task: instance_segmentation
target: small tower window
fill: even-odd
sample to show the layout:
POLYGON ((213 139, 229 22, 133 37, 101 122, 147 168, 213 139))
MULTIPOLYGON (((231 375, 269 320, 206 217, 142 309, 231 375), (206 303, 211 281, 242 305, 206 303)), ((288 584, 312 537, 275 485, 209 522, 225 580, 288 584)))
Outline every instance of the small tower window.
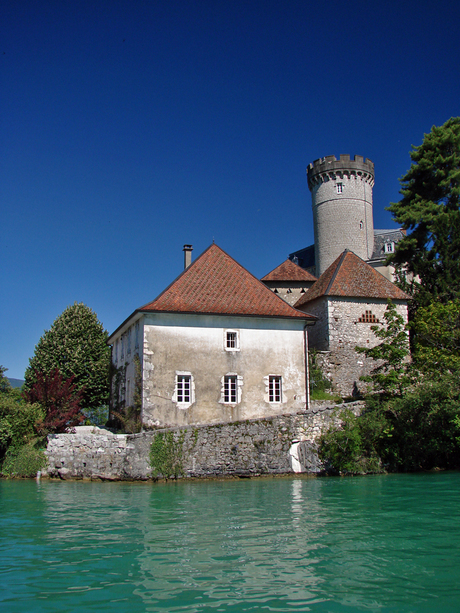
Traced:
POLYGON ((343 183, 337 183, 336 186, 337 192, 338 194, 342 194, 343 192, 343 183))
POLYGON ((362 220, 359 222, 359 229, 362 230, 364 226, 364 224, 362 220))

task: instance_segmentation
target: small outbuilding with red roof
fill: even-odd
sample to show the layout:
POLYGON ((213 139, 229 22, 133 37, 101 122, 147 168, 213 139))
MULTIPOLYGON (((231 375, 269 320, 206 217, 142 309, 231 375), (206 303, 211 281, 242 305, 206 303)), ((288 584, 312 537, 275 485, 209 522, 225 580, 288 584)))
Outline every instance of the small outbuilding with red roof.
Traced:
POLYGON ((258 418, 304 410, 307 404, 307 327, 315 323, 316 317, 296 309, 284 301, 216 245, 212 245, 184 270, 178 278, 153 301, 134 311, 109 338, 112 349, 112 361, 120 376, 113 378, 121 383, 113 389, 113 406, 133 406, 135 385, 142 388, 142 422, 144 426, 177 426, 206 424, 258 418))
POLYGON ((317 280, 313 275, 289 259, 288 259, 262 278, 261 280, 265 285, 291 305, 293 306, 298 300, 317 280))
POLYGON ((408 301, 410 297, 376 270, 351 251, 345 250, 325 271, 316 282, 295 304, 295 308, 315 315, 318 319, 309 336, 310 348, 319 351, 318 356, 323 370, 331 381, 335 389, 343 395, 348 396, 361 387, 360 376, 369 374, 376 364, 355 351, 355 346, 372 347, 382 342, 372 331, 372 326, 384 323, 384 315, 390 299, 395 305, 397 311, 407 324, 408 318, 408 301))

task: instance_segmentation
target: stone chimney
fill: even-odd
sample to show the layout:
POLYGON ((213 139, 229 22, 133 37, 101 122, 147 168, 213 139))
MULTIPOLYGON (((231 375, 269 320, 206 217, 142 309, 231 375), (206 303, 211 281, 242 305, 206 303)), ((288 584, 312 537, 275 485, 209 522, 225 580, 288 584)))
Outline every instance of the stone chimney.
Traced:
POLYGON ((184 256, 184 269, 188 268, 191 265, 192 261, 192 253, 193 249, 192 245, 187 245, 187 244, 183 246, 184 256))

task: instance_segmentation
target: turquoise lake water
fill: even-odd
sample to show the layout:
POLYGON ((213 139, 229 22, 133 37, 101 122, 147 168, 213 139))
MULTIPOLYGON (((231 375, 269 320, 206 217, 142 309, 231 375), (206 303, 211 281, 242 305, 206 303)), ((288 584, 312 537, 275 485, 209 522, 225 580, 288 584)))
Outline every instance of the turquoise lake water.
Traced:
POLYGON ((460 612, 460 473, 373 476, 354 478, 289 478, 156 484, 148 483, 123 483, 0 481, 0 611, 7 613, 109 611, 113 613, 154 611, 223 612, 263 611, 332 613, 360 611, 397 612, 460 612))

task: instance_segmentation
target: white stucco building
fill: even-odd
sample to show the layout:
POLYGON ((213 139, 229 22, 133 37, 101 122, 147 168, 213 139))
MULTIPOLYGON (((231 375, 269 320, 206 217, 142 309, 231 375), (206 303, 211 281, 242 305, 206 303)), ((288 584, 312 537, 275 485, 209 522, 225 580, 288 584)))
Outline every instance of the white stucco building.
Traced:
POLYGON ((133 312, 108 339, 112 349, 112 359, 120 384, 114 391, 112 405, 133 406, 136 383, 142 391, 142 423, 146 426, 172 426, 227 422, 296 412, 305 409, 308 401, 307 370, 307 327, 317 321, 314 316, 300 311, 287 304, 216 245, 212 244, 199 258, 185 268, 181 275, 156 299, 133 312), (139 365, 137 375, 135 364, 137 357, 139 365))

